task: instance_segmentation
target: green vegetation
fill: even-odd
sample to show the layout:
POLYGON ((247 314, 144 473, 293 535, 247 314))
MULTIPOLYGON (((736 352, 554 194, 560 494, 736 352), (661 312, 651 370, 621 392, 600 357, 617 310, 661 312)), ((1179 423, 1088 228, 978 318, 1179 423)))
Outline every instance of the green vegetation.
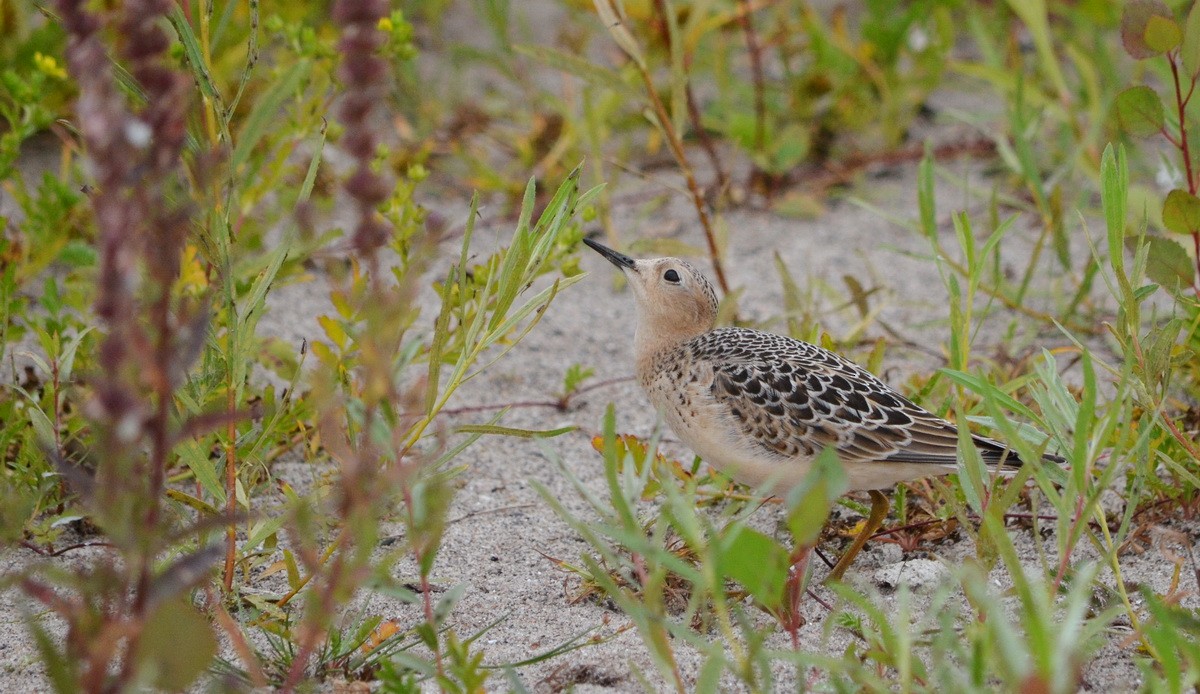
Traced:
MULTIPOLYGON (((1078 691, 1084 666, 1102 648, 1118 649, 1139 666, 1147 692, 1200 687, 1200 616, 1185 598, 1197 573, 1190 551, 1162 564, 1175 577, 1165 594, 1123 579, 1123 562, 1148 526, 1193 516, 1200 491, 1200 159, 1200 113, 1192 99, 1200 70, 1200 9, 1159 3, 915 0, 824 11, 803 0, 546 0, 544 8, 501 0, 307 3, 165 2, 19 4, 0 0, 0 337, 7 374, 0 395, 0 534, 24 565, 3 580, 23 597, 46 677, 59 692, 271 686, 290 690, 332 677, 378 681, 390 691, 477 691, 528 686, 513 669, 585 648, 587 631, 514 664, 488 660, 481 629, 461 634, 451 618, 468 585, 431 589, 458 481, 480 436, 556 437, 571 428, 511 429, 499 414, 447 426, 454 394, 520 343, 580 276, 578 246, 587 225, 601 227, 614 247, 706 257, 724 294, 722 316, 740 320, 730 255, 751 231, 728 226, 726 213, 747 204, 783 216, 821 215, 832 196, 876 165, 916 167, 916 219, 879 209, 880 226, 921 239, 946 291, 944 367, 914 376, 905 388, 921 405, 1005 438, 1030 460, 1048 433, 1068 467, 1028 466, 1012 479, 991 479, 968 444, 958 475, 898 488, 886 534, 908 551, 958 527, 971 555, 917 609, 906 587, 890 600, 843 584, 818 589, 790 571, 793 549, 815 541, 839 503, 858 511, 831 456, 781 505, 779 530, 763 530, 761 497, 617 430, 642 413, 607 411, 596 446, 607 487, 598 491, 560 463, 584 505, 566 503, 533 479, 544 501, 588 547, 581 556, 553 558, 574 579, 579 599, 610 600, 636 631, 658 672, 637 673, 647 688, 775 690, 783 672, 801 689, 1078 691), (259 325, 292 286, 313 282, 328 294, 322 341, 292 345, 259 325), (674 193, 693 206, 683 241, 622 239, 613 220, 622 205, 652 208, 674 193), (993 170, 978 210, 948 210, 946 189, 969 186, 947 160, 973 157, 993 170), (1059 347, 1008 360, 977 349, 983 323, 1045 342, 1059 347), (410 603, 420 619, 405 625, 360 607, 367 593, 410 603), (432 191, 462 199, 466 222, 456 227, 420 205, 432 191), (662 195, 624 192, 665 160, 672 176, 662 195), (799 644, 809 606, 824 602, 822 649, 799 644), (553 40, 532 39, 527 11, 562 15, 553 40), (317 483, 298 492, 276 470, 282 463, 312 467, 317 483), (965 96, 972 109, 932 111, 937 93, 965 96), (478 242, 479 223, 510 228, 499 244, 478 242), (1015 227, 1032 228, 1032 251, 1010 252, 1015 227), (680 670, 680 650, 701 654, 697 672, 680 670), (477 27, 468 40, 448 27, 448 15, 477 27), (484 220, 475 194, 505 203, 484 220), (1019 556, 1015 535, 1030 536, 1035 560, 1019 556), (285 593, 262 590, 269 577, 286 576, 285 593)), ((784 301, 774 327, 852 354, 874 370, 903 346, 855 277, 842 289, 806 284, 776 255, 784 301), (835 336, 822 326, 817 293, 845 307, 854 328, 835 336)), ((598 394, 593 363, 573 365, 546 404, 565 411, 584 393, 598 394)))

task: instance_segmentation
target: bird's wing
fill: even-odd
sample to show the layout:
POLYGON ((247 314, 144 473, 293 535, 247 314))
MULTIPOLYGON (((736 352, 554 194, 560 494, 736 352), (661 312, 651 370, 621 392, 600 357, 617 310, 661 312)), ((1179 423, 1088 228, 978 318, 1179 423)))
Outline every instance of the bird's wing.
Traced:
MULTIPOLYGON (((692 345, 694 357, 708 361, 713 366, 712 397, 725 408, 742 433, 768 451, 783 457, 812 456, 832 445, 844 462, 898 462, 954 465, 957 459, 958 432, 954 425, 915 405, 858 365, 820 347, 770 333, 741 329, 722 329, 697 338, 692 345)), ((974 437, 985 462, 1019 464, 1018 458, 1001 444, 982 437, 974 437)))

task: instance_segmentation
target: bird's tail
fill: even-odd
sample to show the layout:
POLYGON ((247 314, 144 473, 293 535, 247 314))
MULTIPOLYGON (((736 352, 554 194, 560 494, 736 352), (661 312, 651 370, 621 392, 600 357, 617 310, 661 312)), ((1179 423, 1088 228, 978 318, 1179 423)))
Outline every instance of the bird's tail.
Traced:
MULTIPOLYGON (((996 467, 1015 468, 1025 465, 1027 461, 1021 458, 1017 451, 1000 442, 978 435, 971 436, 985 464, 996 467)), ((1061 456, 1044 452, 1041 457, 1043 462, 1062 466, 1067 461, 1061 456)))

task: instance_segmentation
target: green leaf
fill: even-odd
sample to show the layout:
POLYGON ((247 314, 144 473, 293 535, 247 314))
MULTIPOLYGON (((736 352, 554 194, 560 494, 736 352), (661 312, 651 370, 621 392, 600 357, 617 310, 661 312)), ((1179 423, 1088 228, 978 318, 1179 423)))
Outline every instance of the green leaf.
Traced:
POLYGON ((1190 234, 1200 231, 1200 199, 1185 190, 1177 189, 1170 191, 1164 202, 1162 216, 1164 226, 1170 231, 1181 234, 1190 234))
POLYGON ((500 435, 524 438, 552 438, 575 430, 576 426, 570 426, 549 430, 530 430, 492 425, 481 425, 462 425, 455 428, 455 433, 470 433, 500 435))
POLYGON ((1182 31, 1178 24, 1173 18, 1163 17, 1159 15, 1151 15, 1148 20, 1144 32, 1144 41, 1149 48, 1158 52, 1164 53, 1173 49, 1178 46, 1182 38, 1182 31))
POLYGON ((256 548, 268 538, 277 533, 287 519, 287 515, 282 514, 274 516, 271 516, 263 520, 257 522, 251 527, 248 539, 242 547, 243 551, 250 551, 256 548))
POLYGON ((518 44, 513 46, 516 52, 530 57, 550 67, 575 76, 591 84, 606 87, 627 98, 640 98, 641 93, 625 82, 617 71, 602 67, 578 55, 543 46, 518 44))
POLYGON ((738 523, 732 523, 720 539, 718 561, 719 575, 734 579, 764 606, 771 608, 781 604, 789 566, 789 551, 771 537, 738 523))
POLYGON ((1149 86, 1140 85, 1125 90, 1118 94, 1114 107, 1117 119, 1122 129, 1134 136, 1145 137, 1160 133, 1165 123, 1165 113, 1161 99, 1149 86))
POLYGON ((1151 58, 1164 52, 1147 43, 1147 33, 1153 17, 1174 22, 1173 12, 1160 0, 1134 0, 1126 5, 1121 24, 1121 34, 1123 45, 1130 56, 1139 59, 1151 58))
POLYGON ((1114 148, 1110 143, 1104 150, 1101 163, 1101 199, 1106 222, 1106 232, 1109 257, 1119 282, 1124 286, 1129 283, 1125 274, 1122 244, 1125 234, 1125 224, 1129 185, 1127 161, 1123 147, 1114 148))
POLYGON ((36 434, 40 444, 45 447, 52 450, 57 450, 55 427, 48 416, 40 407, 37 402, 31 399, 31 405, 28 409, 30 422, 36 434))
POLYGON ((42 626, 40 620, 27 616, 27 624, 33 635, 41 660, 41 664, 56 693, 67 693, 77 691, 77 683, 73 670, 73 666, 77 661, 68 657, 64 650, 59 647, 60 638, 51 637, 42 626))
POLYGON ((215 507, 196 497, 176 489, 167 489, 165 493, 167 497, 175 501, 207 515, 214 516, 220 513, 215 507))
POLYGON ((1193 77, 1200 73, 1200 2, 1194 4, 1189 12, 1183 29, 1182 46, 1180 52, 1180 56, 1187 76, 1193 77))
POLYGON ((178 37, 197 84, 203 94, 208 98, 222 104, 221 95, 215 84, 212 77, 208 70, 199 41, 192 30, 190 21, 183 11, 181 5, 176 5, 172 10, 168 18, 178 37))
MULTIPOLYGON (((975 444, 968 427, 964 425, 958 427, 958 446, 960 453, 958 464, 961 488, 968 503, 975 513, 980 514, 984 513, 984 500, 987 489, 987 471, 975 444)), ((959 411, 959 421, 966 421, 959 411)))
POLYGON ((76 268, 91 267, 95 265, 98 255, 94 247, 82 240, 70 240, 63 247, 56 258, 57 262, 76 268))
POLYGON ((311 64, 308 60, 301 60, 296 63, 276 81, 267 93, 263 95, 247 118, 246 123, 238 134, 231 158, 231 169, 235 172, 248 161, 253 150, 264 136, 279 125, 280 112, 286 99, 293 94, 302 79, 310 70, 311 64))
POLYGON ((810 545, 816 542, 835 501, 847 491, 849 486, 848 478, 834 449, 827 448, 818 455, 804 479, 788 494, 786 502, 789 510, 787 523, 796 545, 810 545))
POLYGON ((646 61, 635 38, 624 24, 624 10, 622 0, 593 0, 596 9, 602 23, 618 45, 641 69, 645 70, 646 61))
MULTIPOLYGON (((1196 271, 1188 254, 1180 244, 1171 239, 1163 237, 1147 235, 1144 239, 1148 246, 1146 274, 1149 278, 1169 290, 1173 290, 1180 286, 1191 285, 1196 271)), ((1130 238, 1127 243, 1132 246, 1136 244, 1136 239, 1130 238)))
POLYGON ((140 666, 152 672, 154 685, 162 690, 183 691, 209 667, 217 653, 217 643, 208 621, 184 600, 172 600, 163 604, 151 613, 144 626, 138 644, 136 658, 140 666))
POLYGON ((179 456, 192 472, 196 479, 207 493, 212 496, 218 507, 223 506, 226 500, 225 490, 221 481, 217 475, 217 463, 210 459, 207 450, 203 448, 198 440, 193 439, 181 443, 177 449, 179 456))

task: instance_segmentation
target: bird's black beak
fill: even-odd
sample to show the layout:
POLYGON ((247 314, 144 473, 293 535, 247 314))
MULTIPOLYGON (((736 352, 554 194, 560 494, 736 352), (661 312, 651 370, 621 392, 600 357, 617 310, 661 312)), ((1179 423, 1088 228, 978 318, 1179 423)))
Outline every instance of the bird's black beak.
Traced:
POLYGON ((609 248, 588 238, 584 238, 583 242, 608 260, 613 264, 622 270, 629 269, 635 269, 635 264, 634 260, 627 256, 609 248))

